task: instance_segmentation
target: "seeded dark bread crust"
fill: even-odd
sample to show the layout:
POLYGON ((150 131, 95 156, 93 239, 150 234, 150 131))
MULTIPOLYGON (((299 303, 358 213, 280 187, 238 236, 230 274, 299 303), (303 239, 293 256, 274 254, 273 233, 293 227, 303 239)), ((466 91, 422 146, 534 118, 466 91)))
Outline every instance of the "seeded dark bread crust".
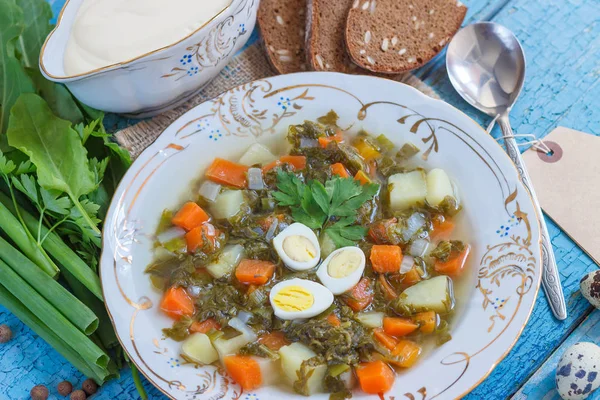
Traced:
POLYGON ((345 34, 345 40, 349 55, 357 65, 374 72, 391 74, 410 71, 422 66, 440 52, 458 30, 463 22, 467 9, 460 1, 452 0, 354 0, 348 13, 345 34))
POLYGON ((306 30, 306 52, 309 68, 316 71, 332 71, 346 73, 365 73, 353 63, 347 53, 344 38, 346 19, 353 0, 307 0, 306 30))
POLYGON ((267 57, 276 71, 282 74, 297 72, 306 70, 305 41, 305 28, 306 0, 261 0, 257 17, 267 57))

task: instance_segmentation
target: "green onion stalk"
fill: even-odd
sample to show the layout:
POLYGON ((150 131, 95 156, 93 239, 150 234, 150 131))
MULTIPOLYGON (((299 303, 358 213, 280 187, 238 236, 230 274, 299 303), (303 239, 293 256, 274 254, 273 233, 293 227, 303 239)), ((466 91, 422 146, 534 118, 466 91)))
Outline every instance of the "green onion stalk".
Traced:
POLYGON ((38 335, 61 355, 78 370, 86 376, 93 379, 100 385, 115 376, 108 369, 100 367, 95 363, 88 363, 79 353, 57 334, 54 332, 35 315, 0 283, 0 303, 4 306, 38 335))
POLYGON ((0 259, 3 261, 28 284, 34 289, 51 305, 62 314, 78 329, 88 335, 92 334, 97 329, 99 322, 98 317, 84 304, 59 283, 50 277, 36 265, 6 241, 0 237, 0 259))
POLYGON ((48 275, 53 278, 58 276, 59 270, 58 268, 47 255, 13 213, 10 209, 12 205, 12 201, 4 195, 0 201, 0 228, 16 245, 23 253, 48 275))
MULTIPOLYGON (((37 232, 40 228, 40 237, 44 239, 41 244, 44 250, 52 256, 58 263, 62 267, 67 270, 92 293, 99 299, 103 300, 101 285, 98 275, 67 245, 61 239, 56 233, 50 231, 43 225, 39 226, 37 219, 22 207, 16 207, 7 195, 0 192, 0 228, 4 229, 2 210, 8 211, 8 215, 14 219, 12 223, 17 223, 19 228, 25 230, 14 216, 18 213, 21 217, 27 228, 30 232, 37 232)), ((4 230, 14 240, 13 232, 4 230)), ((33 260, 23 249, 19 246, 28 257, 33 260)))
POLYGON ((101 368, 106 369, 109 361, 108 355, 101 349, 53 306, 49 303, 36 291, 4 262, 0 260, 0 284, 4 287, 37 317, 55 334, 60 337, 66 342, 87 362, 101 368))

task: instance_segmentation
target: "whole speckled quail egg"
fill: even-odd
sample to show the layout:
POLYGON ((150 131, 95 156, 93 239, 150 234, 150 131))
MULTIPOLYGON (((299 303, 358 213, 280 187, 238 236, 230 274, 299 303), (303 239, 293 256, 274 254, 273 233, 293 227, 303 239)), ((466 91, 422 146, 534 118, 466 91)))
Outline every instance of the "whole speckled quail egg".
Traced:
POLYGON ((558 364, 556 374, 556 384, 559 395, 565 400, 578 400, 585 399, 596 389, 600 386, 600 346, 589 342, 579 342, 568 348, 561 358, 558 364))
POLYGON ((596 308, 600 309, 600 269, 589 273, 582 278, 580 282, 580 288, 581 292, 586 299, 596 308))

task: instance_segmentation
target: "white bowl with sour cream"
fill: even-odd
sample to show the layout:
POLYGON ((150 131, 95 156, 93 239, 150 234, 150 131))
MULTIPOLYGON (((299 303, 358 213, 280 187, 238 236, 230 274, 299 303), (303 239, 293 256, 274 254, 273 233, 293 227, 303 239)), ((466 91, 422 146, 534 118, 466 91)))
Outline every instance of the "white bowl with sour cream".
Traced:
POLYGON ((39 63, 43 75, 49 80, 66 85, 80 101, 96 109, 139 117, 152 116, 174 107, 191 97, 216 76, 248 39, 255 25, 259 0, 168 0, 137 1, 127 2, 119 0, 68 0, 60 14, 55 28, 48 36, 42 48, 39 63), (146 5, 146 9, 138 13, 137 3, 146 5))

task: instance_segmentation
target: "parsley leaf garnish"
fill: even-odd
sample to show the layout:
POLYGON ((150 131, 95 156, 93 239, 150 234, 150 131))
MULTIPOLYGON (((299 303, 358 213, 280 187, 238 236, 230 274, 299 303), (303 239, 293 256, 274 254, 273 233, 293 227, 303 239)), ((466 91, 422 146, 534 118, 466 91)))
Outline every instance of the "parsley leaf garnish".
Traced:
POLYGON ((295 221, 302 223, 313 229, 323 229, 338 247, 354 245, 358 241, 362 239, 366 233, 366 228, 356 225, 357 211, 363 204, 373 198, 379 190, 379 184, 369 184, 363 185, 351 178, 334 177, 323 184, 318 181, 311 181, 304 183, 293 173, 280 170, 277 173, 277 185, 278 191, 274 192, 273 196, 280 206, 289 206, 295 221))

